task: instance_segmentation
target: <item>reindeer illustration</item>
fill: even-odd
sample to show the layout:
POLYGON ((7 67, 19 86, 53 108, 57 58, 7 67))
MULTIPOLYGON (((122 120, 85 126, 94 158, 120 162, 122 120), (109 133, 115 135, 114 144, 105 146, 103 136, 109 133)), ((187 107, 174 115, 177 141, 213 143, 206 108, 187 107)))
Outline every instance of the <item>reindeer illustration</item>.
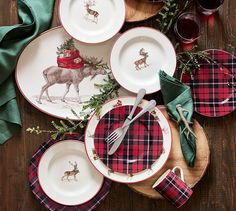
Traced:
POLYGON ((81 101, 79 93, 79 85, 82 80, 87 77, 91 76, 91 80, 98 74, 104 75, 108 74, 104 68, 98 68, 98 65, 102 63, 102 59, 98 61, 98 59, 94 57, 92 57, 89 62, 85 62, 85 64, 82 68, 78 69, 73 69, 63 68, 56 66, 52 66, 48 68, 43 71, 43 76, 46 82, 46 84, 42 87, 41 92, 37 101, 40 104, 42 104, 41 99, 44 92, 46 92, 47 100, 50 102, 52 102, 48 92, 48 88, 55 84, 66 84, 66 90, 61 100, 63 102, 65 102, 65 98, 69 91, 71 85, 73 84, 78 96, 78 103, 81 103, 81 101))
POLYGON ((92 21, 97 24, 98 20, 99 13, 97 11, 90 9, 90 7, 95 5, 95 1, 87 0, 88 1, 84 1, 84 2, 86 9, 87 12, 85 16, 86 20, 92 20, 88 18, 90 17, 88 16, 92 16, 93 17, 92 21))
POLYGON ((135 61, 134 63, 136 70, 139 70, 148 66, 149 66, 146 61, 149 55, 148 56, 148 52, 145 52, 144 48, 142 48, 141 50, 140 48, 139 55, 143 56, 144 57, 140 59, 135 61), (144 66, 141 66, 142 65, 144 66))
POLYGON ((78 167, 77 162, 74 162, 74 164, 70 161, 69 160, 69 164, 72 165, 74 169, 70 171, 65 171, 64 174, 61 179, 63 181, 66 176, 66 178, 70 183, 69 177, 73 176, 74 177, 74 181, 77 181, 76 175, 80 172, 78 169, 78 167))

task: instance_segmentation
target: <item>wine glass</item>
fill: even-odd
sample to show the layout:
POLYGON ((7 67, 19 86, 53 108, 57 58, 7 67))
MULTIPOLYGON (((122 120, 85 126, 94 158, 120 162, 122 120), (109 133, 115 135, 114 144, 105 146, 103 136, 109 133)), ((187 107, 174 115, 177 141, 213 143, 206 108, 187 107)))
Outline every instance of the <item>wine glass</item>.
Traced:
POLYGON ((218 11, 222 4, 223 4, 224 0, 196 0, 197 6, 198 11, 207 16, 211 15, 217 11, 218 11))
POLYGON ((183 43, 188 44, 192 43, 197 40, 200 36, 200 29, 199 24, 200 22, 197 16, 193 13, 189 12, 184 12, 186 13, 183 13, 178 17, 176 22, 174 26, 174 30, 178 40, 183 43))

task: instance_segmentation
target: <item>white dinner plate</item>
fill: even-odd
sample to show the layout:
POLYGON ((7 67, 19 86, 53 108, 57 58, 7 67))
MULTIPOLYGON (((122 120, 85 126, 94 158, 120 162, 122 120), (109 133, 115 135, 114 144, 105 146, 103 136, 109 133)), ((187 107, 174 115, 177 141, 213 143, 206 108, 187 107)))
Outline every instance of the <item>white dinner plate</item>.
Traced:
POLYGON ((104 178, 93 166, 88 159, 84 147, 84 143, 74 140, 68 140, 66 141, 58 142, 50 147, 43 155, 40 161, 38 169, 38 176, 41 187, 48 197, 57 202, 64 205, 78 205, 84 203, 88 201, 92 198, 98 193, 102 186, 104 178))
POLYGON ((138 27, 129 30, 122 34, 119 38, 114 45, 111 53, 111 57, 110 61, 113 74, 115 78, 121 86, 132 92, 137 93, 140 88, 145 88, 148 94, 153 93, 160 90, 159 71, 163 70, 167 73, 172 76, 174 74, 176 66, 176 54, 173 46, 169 39, 165 35, 159 31, 151 28, 145 27, 138 27))
POLYGON ((124 0, 61 0, 59 7, 59 14, 61 22, 66 31, 73 37, 78 40, 83 42, 90 43, 96 43, 105 41, 109 39, 115 35, 121 28, 124 22, 125 18, 125 5, 124 0))
MULTIPOLYGON (((117 151, 112 155, 108 155, 109 146, 105 141, 105 136, 101 136, 104 134, 109 134, 107 130, 113 131, 112 126, 117 124, 117 120, 121 126, 125 117, 123 110, 118 116, 123 119, 121 123, 116 115, 109 113, 114 109, 125 106, 130 106, 134 105, 135 99, 134 97, 122 97, 109 101, 108 103, 104 104, 101 110, 101 116, 99 120, 94 114, 89 121, 85 133, 85 146, 88 157, 97 170, 107 178, 120 183, 135 183, 146 180, 160 170, 166 162, 169 156, 172 141, 171 136, 171 130, 168 121, 157 107, 148 115, 147 124, 143 125, 144 121, 141 122, 132 129, 131 127, 127 134, 128 138, 124 140, 117 151), (150 131, 150 125, 157 124, 160 129, 159 135, 152 135, 153 131, 150 131), (128 137, 131 132, 137 130, 142 130, 141 134, 142 138, 140 140, 138 134, 128 137), (100 120, 104 120, 103 122, 104 126, 97 130, 100 120), (154 150, 160 151, 160 154, 156 158, 154 150), (158 149, 159 144, 161 144, 162 149, 158 149), (96 134, 101 135, 99 138, 96 134), (112 119, 113 123, 108 119, 112 119), (140 169, 140 171, 136 171, 136 169, 140 169)), ((149 102, 143 99, 140 105, 139 103, 139 107, 142 108, 149 102)))
MULTIPOLYGON (((89 77, 83 76, 81 81, 78 83, 79 93, 79 97, 73 84, 70 86, 69 91, 62 102, 63 95, 66 93, 66 83, 60 83, 60 80, 66 78, 72 80, 77 79, 77 74, 81 74, 81 69, 74 69, 72 70, 68 68, 62 71, 58 66, 57 61, 58 57, 57 53, 58 49, 62 45, 68 40, 73 39, 76 49, 80 52, 80 56, 84 58, 88 57, 97 59, 102 61, 103 64, 107 64, 109 68, 109 57, 112 46, 119 35, 105 42, 97 44, 91 45, 80 43, 70 37, 62 27, 57 27, 42 34, 27 45, 20 56, 17 64, 15 77, 18 87, 22 94, 29 103, 41 111, 50 115, 60 118, 78 119, 71 111, 72 108, 79 116, 83 106, 93 95, 100 93, 99 89, 94 86, 94 84, 103 84, 107 76, 98 72, 105 70, 106 69, 100 68, 96 70, 97 75, 93 78, 91 74, 89 77), (46 90, 42 95, 39 104, 39 97, 42 89, 47 83, 47 75, 49 75, 49 79, 53 84, 48 89, 48 91, 51 101, 48 100, 46 96, 46 90), (50 75, 54 70, 58 77, 52 77, 50 75), (65 70, 67 73, 63 74, 65 70), (48 71, 49 73, 43 74, 48 71)), ((120 93, 123 95, 130 95, 123 88, 120 93)), ((91 113, 90 109, 88 109, 84 112, 91 113)), ((106 72, 110 72, 112 70, 106 70, 106 72)))

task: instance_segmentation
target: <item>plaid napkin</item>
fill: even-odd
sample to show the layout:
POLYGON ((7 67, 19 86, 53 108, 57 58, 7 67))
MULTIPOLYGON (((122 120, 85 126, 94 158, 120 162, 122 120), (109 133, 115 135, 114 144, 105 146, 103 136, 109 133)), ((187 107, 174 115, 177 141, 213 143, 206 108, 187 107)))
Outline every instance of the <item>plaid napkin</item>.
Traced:
MULTIPOLYGON (((45 206, 48 210, 55 211, 64 211, 62 210, 71 211, 89 211, 94 209, 100 205, 101 203, 106 197, 110 190, 111 185, 111 181, 107 179, 104 179, 104 182, 101 189, 96 196, 89 201, 81 205, 75 206, 65 206, 51 200, 43 191, 39 183, 38 176, 37 174, 39 162, 41 157, 48 148, 54 144, 58 142, 58 140, 55 141, 51 139, 41 145, 32 157, 30 161, 30 163, 28 171, 28 175, 29 183, 33 193, 43 206, 45 206)), ((84 137, 77 134, 72 134, 70 135, 66 135, 65 140, 76 140, 81 141, 84 137)))
MULTIPOLYGON (((163 136, 162 131, 157 121, 151 113, 147 112, 136 121, 131 124, 123 141, 117 151, 112 155, 108 155, 109 145, 105 142, 105 138, 112 132, 117 128, 123 125, 123 123, 131 111, 132 106, 120 106, 113 109, 104 115, 99 122, 96 128, 94 136, 94 143, 96 152, 99 157, 106 166, 113 171, 126 174, 130 174, 139 172, 145 169, 150 168, 153 163, 159 158, 162 153, 163 147, 163 136)), ((136 115, 142 108, 137 108, 134 115, 136 115)))
POLYGON ((18 56, 27 43, 49 27, 53 11, 54 0, 18 0, 17 5, 19 18, 22 23, 11 26, 4 26, 0 27, 0 94, 0 144, 2 144, 14 135, 21 127, 21 122, 19 113, 18 108, 15 97, 16 97, 13 79, 11 75, 15 67, 17 60, 18 56))
POLYGON ((194 74, 194 80, 187 74, 183 74, 181 81, 187 85, 191 87, 193 99, 194 106, 194 110, 199 113, 205 116, 212 117, 218 117, 223 116, 228 114, 236 109, 236 57, 229 53, 222 50, 212 49, 207 51, 209 55, 216 63, 209 63, 204 60, 200 61, 200 67, 194 74))
POLYGON ((160 77, 161 90, 163 97, 164 103, 167 109, 167 111, 170 117, 179 124, 180 136, 180 142, 182 151, 185 159, 188 165, 192 167, 194 163, 196 155, 196 145, 195 140, 196 138, 192 130, 190 122, 191 122, 193 111, 193 104, 190 87, 184 84, 178 80, 168 75, 164 71, 160 71, 159 75, 160 77))

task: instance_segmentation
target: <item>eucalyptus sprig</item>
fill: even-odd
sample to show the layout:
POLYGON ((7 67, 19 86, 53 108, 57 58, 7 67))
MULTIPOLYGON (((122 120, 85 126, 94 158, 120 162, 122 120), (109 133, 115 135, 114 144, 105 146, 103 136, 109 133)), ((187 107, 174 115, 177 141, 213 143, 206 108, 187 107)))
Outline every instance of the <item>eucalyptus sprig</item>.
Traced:
POLYGON ((215 61, 210 57, 208 52, 203 50, 202 51, 198 51, 196 50, 198 46, 196 44, 191 50, 178 53, 177 56, 177 70, 178 70, 183 73, 189 73, 192 79, 193 79, 193 72, 199 68, 200 66, 199 62, 201 61, 205 61, 208 63, 216 63, 216 61, 215 61))
POLYGON ((166 34, 167 33, 172 29, 175 22, 179 15, 189 7, 193 1, 194 0, 186 0, 183 5, 183 3, 180 2, 182 1, 176 0, 165 0, 164 3, 164 5, 161 10, 158 14, 156 21, 158 22, 159 27, 160 31, 161 31, 166 34))
POLYGON ((111 99, 118 95, 118 91, 120 87, 120 85, 112 78, 110 74, 108 74, 107 77, 107 79, 104 79, 105 84, 95 84, 95 88, 96 86, 99 90, 99 94, 93 95, 84 105, 82 109, 82 111, 86 110, 88 108, 92 109, 98 117, 99 115, 100 117, 100 111, 102 107, 103 104, 109 99, 111 99))

